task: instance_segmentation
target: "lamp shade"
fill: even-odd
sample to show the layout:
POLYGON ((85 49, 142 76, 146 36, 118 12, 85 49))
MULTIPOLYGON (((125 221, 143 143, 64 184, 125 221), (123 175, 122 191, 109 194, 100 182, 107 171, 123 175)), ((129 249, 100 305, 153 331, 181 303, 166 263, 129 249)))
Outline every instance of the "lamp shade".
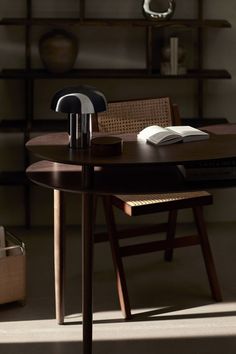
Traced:
POLYGON ((51 109, 57 112, 67 113, 69 122, 69 144, 70 148, 75 149, 79 148, 82 149, 86 149, 90 147, 91 140, 92 134, 92 114, 100 112, 105 111, 107 107, 107 104, 105 96, 94 88, 89 86, 77 86, 73 87, 69 87, 62 89, 55 93, 52 99, 51 104, 51 109))
POLYGON ((69 87, 62 89, 55 93, 52 99, 51 106, 52 110, 58 112, 69 113, 90 114, 105 111, 107 107, 107 104, 105 96, 94 88, 89 86, 79 86, 75 87, 69 87))

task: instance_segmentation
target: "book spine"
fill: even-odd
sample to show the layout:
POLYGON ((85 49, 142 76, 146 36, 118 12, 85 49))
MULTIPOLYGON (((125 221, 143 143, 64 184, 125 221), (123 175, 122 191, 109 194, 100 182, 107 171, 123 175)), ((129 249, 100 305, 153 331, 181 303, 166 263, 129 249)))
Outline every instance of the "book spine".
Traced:
POLYGON ((178 38, 176 37, 171 37, 170 40, 170 61, 171 71, 171 75, 177 75, 178 73, 178 38))
POLYGON ((170 74, 173 75, 174 75, 175 67, 175 52, 174 54, 175 48, 175 39, 176 38, 172 37, 170 39, 170 74))
POLYGON ((174 75, 178 75, 178 41, 179 41, 177 37, 175 38, 174 55, 175 53, 174 57, 175 61, 174 59, 174 75))
POLYGON ((229 180, 236 179, 236 167, 234 166, 222 167, 213 167, 191 168, 187 168, 182 165, 181 165, 177 167, 179 169, 181 173, 187 181, 199 181, 220 180, 229 180))
POLYGON ((212 168, 231 167, 235 167, 236 169, 236 158, 230 158, 226 159, 215 160, 203 161, 198 161, 191 163, 186 164, 185 168, 212 168))

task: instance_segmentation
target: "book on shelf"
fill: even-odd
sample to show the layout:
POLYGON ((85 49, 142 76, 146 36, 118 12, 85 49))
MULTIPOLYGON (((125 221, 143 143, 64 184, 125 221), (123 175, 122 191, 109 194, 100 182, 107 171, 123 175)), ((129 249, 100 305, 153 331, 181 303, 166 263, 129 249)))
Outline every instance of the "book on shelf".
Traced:
POLYGON ((173 75, 177 75, 178 73, 178 37, 171 37, 170 40, 170 74, 173 75))
POLYGON ((236 158, 230 158, 226 159, 217 160, 203 161, 199 161, 185 165, 179 165, 178 168, 186 180, 191 181, 201 181, 210 180, 214 181, 221 180, 229 180, 236 179, 236 158))
POLYGON ((185 51, 183 47, 179 46, 179 38, 174 36, 172 36, 169 41, 169 45, 162 48, 162 60, 160 63, 160 71, 162 75, 173 76, 182 75, 186 75, 187 72, 185 64, 185 51))
POLYGON ((142 140, 155 145, 164 145, 171 144, 179 142, 190 142, 195 141, 204 140, 209 138, 209 134, 196 128, 189 126, 172 126, 163 128, 163 127, 156 125, 152 125, 154 126, 149 126, 140 131, 137 136, 138 140, 142 140))

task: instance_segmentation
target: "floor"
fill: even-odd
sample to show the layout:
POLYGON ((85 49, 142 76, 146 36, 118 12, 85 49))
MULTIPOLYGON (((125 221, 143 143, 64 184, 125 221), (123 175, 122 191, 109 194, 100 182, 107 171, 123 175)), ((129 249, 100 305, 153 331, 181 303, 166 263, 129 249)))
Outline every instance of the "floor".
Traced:
MULTIPOLYGON (((109 245, 106 243, 95 246, 94 275, 94 354, 119 353, 152 354, 236 354, 236 223, 209 224, 209 234, 224 298, 223 303, 216 303, 211 299, 202 257, 198 246, 176 250, 174 261, 170 263, 163 262, 163 255, 159 253, 136 257, 131 257, 125 261, 130 297, 134 315, 132 321, 124 321, 119 310, 109 245)), ((80 266, 81 260, 79 231, 74 227, 68 228, 67 241, 66 313, 66 325, 58 326, 54 318, 53 255, 53 231, 49 228, 34 228, 27 230, 19 228, 13 231, 26 242, 27 249, 27 305, 11 304, 0 306, 0 354, 82 354, 81 334, 81 271, 80 266)), ((181 232, 186 233, 193 230, 191 225, 181 225, 181 232)))

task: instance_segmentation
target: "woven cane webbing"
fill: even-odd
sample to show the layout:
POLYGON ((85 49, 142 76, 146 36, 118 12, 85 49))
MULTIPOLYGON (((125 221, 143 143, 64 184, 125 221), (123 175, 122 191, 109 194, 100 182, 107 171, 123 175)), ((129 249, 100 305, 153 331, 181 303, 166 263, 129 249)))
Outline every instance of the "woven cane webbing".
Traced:
POLYGON ((162 193, 146 195, 116 195, 115 197, 121 200, 125 203, 132 207, 135 207, 144 205, 162 203, 166 203, 173 202, 181 200, 187 200, 191 198, 198 198, 207 197, 211 195, 207 192, 205 191, 190 191, 192 192, 170 193, 162 193))
POLYGON ((168 97, 165 98, 146 99, 118 102, 109 103, 106 111, 98 114, 98 123, 99 131, 103 132, 112 133, 137 133, 141 130, 150 125, 159 125, 164 127, 172 125, 171 105, 170 100, 168 97))

